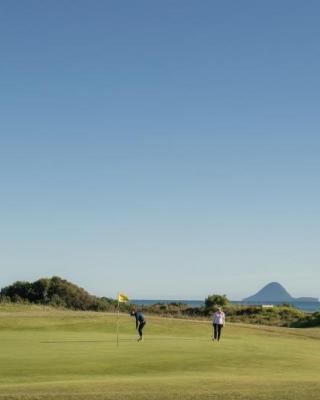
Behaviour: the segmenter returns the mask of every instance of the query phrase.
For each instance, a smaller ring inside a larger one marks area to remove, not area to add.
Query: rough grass
[[[42,399],[100,399],[146,399],[150,400],[165,399],[248,399],[267,400],[274,399],[307,400],[320,399],[320,329],[290,329],[230,324],[224,329],[222,343],[214,343],[210,340],[211,328],[209,323],[192,321],[149,317],[145,332],[146,340],[137,344],[133,320],[124,314],[120,318],[120,346],[116,347],[115,332],[115,316],[101,313],[60,311],[48,308],[27,306],[0,306],[0,399]]]

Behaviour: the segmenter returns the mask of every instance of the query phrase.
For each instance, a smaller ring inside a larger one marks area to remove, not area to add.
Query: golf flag
[[[123,293],[119,293],[118,298],[118,302],[120,303],[124,303],[129,301],[129,298],[124,294]]]
[[[129,300],[128,296],[123,293],[118,293],[118,297],[117,314],[117,346],[119,346],[119,321],[120,307],[120,303],[124,303],[129,301]]]

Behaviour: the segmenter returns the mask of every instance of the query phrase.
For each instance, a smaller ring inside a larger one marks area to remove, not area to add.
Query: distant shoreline
[[[287,303],[303,311],[312,312],[320,311],[320,301],[314,302],[274,302],[270,301],[260,302],[253,302],[235,301],[231,301],[232,304],[245,305],[257,305],[270,304],[276,306],[282,304]],[[144,299],[132,299],[131,302],[132,304],[147,306],[159,303],[167,304],[172,303],[180,303],[188,305],[190,307],[200,307],[205,305],[204,301],[200,300],[178,300],[156,299],[150,300]]]

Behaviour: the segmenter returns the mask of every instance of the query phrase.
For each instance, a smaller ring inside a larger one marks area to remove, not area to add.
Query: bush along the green
[[[150,314],[169,317],[207,319],[212,318],[212,315],[218,306],[222,306],[228,322],[237,322],[253,324],[293,327],[307,327],[320,326],[320,312],[309,314],[297,309],[291,305],[285,304],[268,308],[257,305],[246,305],[232,304],[225,295],[213,294],[206,297],[203,307],[191,307],[184,303],[179,302],[163,303],[160,302],[152,305],[142,305],[136,306],[131,303],[120,303],[119,308],[121,312],[129,312],[132,308],[137,308],[143,312]],[[41,304],[78,310],[97,311],[107,311],[112,312],[117,311],[118,307],[117,301],[106,297],[98,297],[90,295],[87,291],[72,283],[59,277],[54,277],[40,279],[34,282],[18,281],[4,288],[0,292],[0,302],[25,303]]]
[[[234,322],[265,325],[289,327],[296,326],[306,317],[306,313],[291,306],[276,306],[267,308],[257,305],[242,305],[226,302],[223,308],[228,322]],[[139,309],[150,314],[165,316],[180,318],[188,318],[207,319],[211,318],[218,305],[216,301],[217,297],[215,297],[215,301],[206,302],[204,307],[190,307],[186,304],[168,303],[159,303],[146,306],[139,306]],[[221,300],[219,297],[219,301],[221,304]]]
[[[305,315],[301,318],[296,321],[291,325],[294,327],[302,328],[315,327],[320,327],[320,312],[313,312],[315,313]]]
[[[76,310],[107,311],[114,311],[117,305],[117,301],[104,297],[99,298],[90,294],[82,288],[70,282],[59,277],[55,276],[51,278],[40,279],[34,282],[18,281],[9,286],[3,288],[0,292],[0,298],[3,301],[18,302],[28,302],[36,304],[43,304],[58,307],[63,307]],[[122,305],[122,309],[126,306]]]

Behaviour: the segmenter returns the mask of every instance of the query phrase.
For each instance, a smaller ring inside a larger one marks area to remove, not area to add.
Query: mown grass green
[[[211,329],[210,323],[149,317],[145,332],[145,342],[137,343],[133,319],[125,315],[120,316],[120,346],[116,347],[115,316],[99,313],[62,311],[42,307],[0,306],[0,399],[20,400],[25,399],[87,399],[91,400],[114,399],[146,399],[150,400],[165,399],[256,399],[267,400],[271,399],[310,400],[320,399],[320,329],[290,329],[230,324],[226,326],[221,344],[210,341]]]

